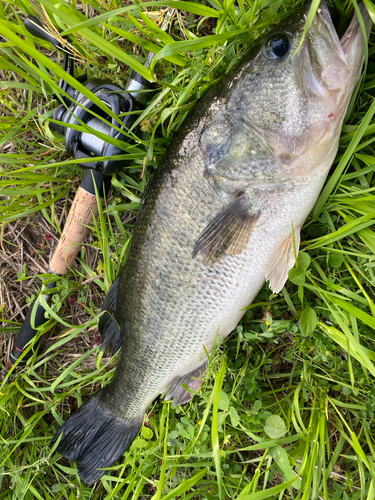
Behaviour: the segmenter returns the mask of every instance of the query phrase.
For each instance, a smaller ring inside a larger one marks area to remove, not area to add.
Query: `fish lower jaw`
[[[340,43],[343,51],[346,56],[347,57],[353,53],[359,58],[360,54],[357,49],[353,47],[355,43],[359,40],[362,47],[362,52],[364,52],[364,48],[363,37],[357,14],[354,14],[349,26],[344,34],[340,40]],[[367,37],[369,36],[373,22],[367,10],[365,5],[361,2],[358,6],[360,10],[363,20],[366,31]]]

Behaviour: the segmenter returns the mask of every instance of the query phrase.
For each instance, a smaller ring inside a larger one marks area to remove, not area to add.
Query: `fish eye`
[[[262,50],[263,54],[270,60],[275,60],[283,58],[289,51],[290,45],[288,38],[285,34],[274,34],[269,38],[267,39],[263,45]]]

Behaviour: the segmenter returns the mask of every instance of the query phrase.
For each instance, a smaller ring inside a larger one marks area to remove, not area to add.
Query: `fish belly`
[[[223,261],[216,263],[210,268],[200,269],[204,277],[210,276],[215,278],[210,280],[201,279],[198,295],[201,299],[181,317],[181,328],[189,324],[189,317],[193,314],[201,315],[206,318],[205,323],[200,325],[200,329],[186,332],[189,337],[196,339],[186,359],[179,361],[172,373],[170,379],[164,382],[167,386],[174,377],[190,372],[206,358],[206,351],[210,352],[217,338],[223,339],[233,331],[243,315],[246,307],[250,305],[263,285],[267,268],[279,250],[285,239],[291,236],[294,228],[299,229],[312,209],[323,184],[327,174],[323,174],[317,179],[296,188],[289,196],[275,201],[257,223],[246,248],[239,255],[230,255]]]
[[[133,393],[126,405],[129,412],[135,401],[146,408],[155,397],[167,390],[175,379],[194,370],[205,362],[216,341],[224,338],[233,330],[264,283],[267,268],[282,244],[292,233],[293,228],[301,226],[313,206],[325,178],[325,174],[315,179],[293,184],[284,198],[270,192],[263,213],[256,225],[246,248],[238,255],[231,255],[210,266],[205,265],[200,257],[192,260],[192,252],[196,239],[215,213],[222,209],[221,201],[206,181],[196,183],[194,190],[176,197],[180,187],[175,184],[172,191],[167,188],[158,194],[157,203],[152,207],[153,219],[140,221],[139,234],[146,233],[141,245],[134,241],[133,254],[129,256],[129,265],[121,281],[128,287],[123,299],[124,304],[123,327],[126,332],[120,363],[123,369],[121,379],[123,390],[128,396]],[[142,375],[134,372],[134,366],[145,366],[148,370]],[[192,187],[188,180],[181,179],[182,184]],[[207,212],[201,209],[205,206],[212,207]],[[134,387],[134,378],[139,380],[138,386]],[[129,390],[131,385],[137,394]]]

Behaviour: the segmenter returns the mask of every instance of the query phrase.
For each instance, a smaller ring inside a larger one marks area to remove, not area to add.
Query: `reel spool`
[[[135,100],[127,93],[115,85],[101,82],[92,81],[85,85],[102,101],[106,103],[117,117],[117,121],[103,112],[103,110],[82,94],[78,94],[76,100],[80,105],[74,104],[67,109],[64,104],[60,104],[54,111],[53,118],[67,125],[66,126],[52,122],[49,125],[52,130],[65,135],[65,145],[67,153],[78,160],[88,160],[80,163],[81,166],[101,171],[106,175],[114,174],[124,167],[125,158],[121,160],[92,161],[91,157],[101,157],[128,154],[124,150],[88,132],[77,131],[68,125],[79,125],[83,122],[93,129],[119,140],[129,143],[135,142],[124,133],[130,128],[134,121],[134,115],[118,116],[122,113],[130,113],[136,109]],[[101,116],[106,122],[94,116],[91,112]]]

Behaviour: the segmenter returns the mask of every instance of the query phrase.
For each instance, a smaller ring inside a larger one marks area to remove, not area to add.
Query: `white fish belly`
[[[207,359],[206,351],[210,352],[218,336],[223,339],[233,331],[243,315],[246,307],[250,305],[265,282],[266,269],[283,243],[292,233],[292,229],[301,226],[313,207],[324,182],[325,174],[314,181],[306,183],[290,195],[279,200],[258,220],[247,247],[238,255],[230,256],[212,266],[204,271],[212,276],[217,269],[217,280],[208,283],[208,287],[220,288],[221,298],[220,302],[214,299],[215,291],[208,289],[201,291],[208,296],[204,306],[210,310],[209,319],[205,325],[200,325],[205,329],[196,332],[196,339],[191,345],[189,356],[178,365],[169,379],[163,384],[167,387],[174,378],[190,372]],[[182,320],[181,328],[184,328]]]

